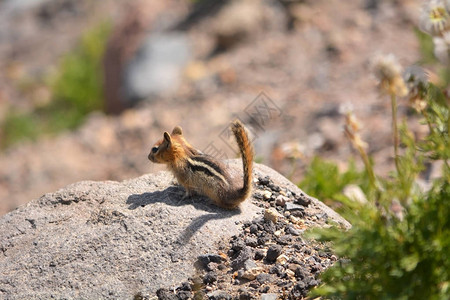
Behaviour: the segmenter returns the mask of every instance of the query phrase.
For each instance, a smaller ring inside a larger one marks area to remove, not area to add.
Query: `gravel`
[[[329,211],[324,212],[316,206],[316,200],[293,188],[277,185],[271,177],[261,176],[255,179],[254,203],[267,211],[269,209],[278,214],[275,222],[271,214],[265,213],[249,222],[243,222],[241,232],[230,239],[227,246],[219,248],[220,258],[223,258],[222,268],[201,268],[197,270],[203,284],[192,290],[195,295],[206,295],[211,299],[246,299],[299,299],[304,298],[310,289],[320,284],[319,275],[337,261],[337,257],[331,253],[327,246],[312,240],[303,239],[302,234],[306,229],[315,226],[327,226],[328,216],[333,214]],[[281,193],[285,205],[278,205]],[[303,204],[310,203],[307,205],[299,204],[299,194],[303,200]],[[203,256],[199,256],[199,260],[204,260]],[[191,277],[192,283],[196,280]],[[349,225],[344,222],[342,226]]]

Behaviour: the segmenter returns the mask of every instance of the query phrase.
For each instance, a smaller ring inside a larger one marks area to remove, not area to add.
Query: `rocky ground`
[[[326,245],[304,238],[303,234],[306,229],[318,226],[322,227],[327,226],[330,220],[326,213],[311,203],[310,197],[302,193],[298,194],[285,187],[274,184],[270,177],[266,176],[255,179],[255,185],[258,191],[254,196],[257,200],[255,204],[265,209],[264,216],[243,224],[241,233],[232,237],[228,244],[220,245],[218,253],[199,255],[197,264],[198,276],[191,278],[189,282],[184,282],[179,286],[168,289],[159,289],[156,293],[159,299],[211,299],[215,300],[224,299],[303,299],[312,288],[320,284],[319,274],[336,262],[337,258]],[[341,224],[345,228],[349,224]]]
[[[126,98],[135,105],[115,117],[94,111],[79,129],[34,141],[25,141],[0,152],[0,215],[46,193],[80,180],[123,180],[164,169],[147,161],[147,154],[152,144],[176,125],[181,125],[188,140],[196,147],[221,158],[235,157],[234,147],[224,130],[232,119],[239,117],[251,131],[257,160],[286,175],[295,183],[302,179],[307,163],[315,154],[334,160],[344,169],[348,159],[356,155],[342,133],[343,118],[340,113],[350,105],[362,122],[362,138],[367,142],[378,173],[387,174],[393,165],[391,142],[389,99],[380,95],[370,69],[370,61],[377,53],[394,53],[404,67],[420,60],[419,45],[413,30],[417,25],[421,2],[417,0],[344,1],[334,0],[296,1],[269,0],[261,1],[216,1],[211,5],[196,10],[191,1],[157,1],[2,0],[0,6],[0,119],[4,119],[11,107],[26,111],[47,101],[51,96],[43,81],[56,66],[60,57],[75,46],[80,34],[105,17],[119,24],[133,2],[142,11],[159,11],[158,15],[149,17],[142,34],[149,37],[144,44],[161,54],[156,65],[150,63],[150,85],[127,81],[122,85],[151,93],[138,103]],[[157,291],[159,299],[184,299],[207,296],[213,299],[301,299],[309,289],[320,283],[319,274],[337,260],[326,246],[306,240],[302,234],[309,225],[327,226],[332,211],[324,213],[306,202],[293,186],[280,187],[264,176],[256,176],[254,202],[265,211],[264,216],[240,224],[240,232],[218,244],[208,253],[198,253],[197,274],[186,281],[178,279]],[[124,231],[120,216],[108,211],[95,212],[98,223]],[[183,47],[180,65],[159,65],[161,61],[173,61],[169,55],[177,47]],[[25,217],[24,224],[14,229],[18,237],[40,225]],[[136,299],[155,298],[146,277],[147,290],[134,294]],[[424,130],[411,115],[407,118],[415,135],[420,136]],[[50,277],[59,265],[49,261],[42,267]],[[400,119],[408,115],[407,103],[402,98],[399,109]],[[137,57],[133,62],[137,74],[130,77],[141,79],[141,63]],[[62,261],[74,262],[60,253]],[[4,257],[9,245],[1,247]],[[107,294],[112,285],[101,290]],[[119,286],[128,294],[130,288]]]
[[[170,69],[181,72],[178,78],[134,107],[115,117],[94,113],[80,129],[32,142],[25,141],[0,153],[0,213],[4,213],[42,194],[79,180],[121,180],[162,169],[147,162],[146,157],[150,147],[164,132],[180,124],[193,145],[221,157],[234,157],[233,145],[222,132],[234,117],[240,117],[253,134],[257,160],[278,170],[295,182],[302,178],[307,164],[315,154],[335,160],[344,167],[348,158],[355,154],[342,132],[343,119],[340,114],[344,107],[352,106],[356,115],[363,121],[362,138],[369,143],[369,151],[382,175],[392,169],[392,159],[389,100],[379,95],[370,68],[370,61],[376,53],[394,53],[404,67],[419,60],[418,42],[413,30],[418,20],[420,1],[407,0],[397,1],[253,1],[241,2],[225,1],[196,11],[186,1],[168,1],[166,7],[157,6],[162,17],[151,17],[147,31],[150,37],[157,32],[164,42],[175,33],[182,36],[175,44],[165,43],[161,45],[183,45],[189,56],[181,61],[184,66],[158,67],[163,73],[150,72],[155,80],[168,81],[171,75],[164,72]],[[48,97],[48,91],[41,83],[25,89],[23,82],[40,82],[55,66],[59,57],[75,44],[80,33],[99,20],[108,16],[119,23],[127,9],[121,1],[90,2],[86,1],[38,1],[28,6],[19,1],[4,1],[0,3],[5,25],[0,37],[1,84],[0,89],[0,119],[4,118],[10,106],[26,110]],[[420,135],[424,128],[410,118],[415,134]],[[406,102],[400,101],[399,112],[402,118],[408,112]],[[159,2],[148,1],[142,11],[150,9]],[[172,52],[163,47],[162,54]],[[44,36],[46,43],[39,43]]]
[[[332,210],[316,199],[310,197],[278,173],[263,165],[255,164],[252,196],[236,210],[225,210],[212,204],[204,196],[182,201],[183,189],[173,183],[172,176],[167,172],[146,175],[121,182],[110,181],[102,182],[84,181],[73,184],[35,200],[0,218],[0,269],[0,299],[129,299],[133,298],[190,299],[203,299],[207,296],[211,299],[237,298],[248,299],[277,295],[300,299],[312,287],[319,283],[317,275],[337,259],[325,246],[306,239],[303,234],[308,228],[333,224],[346,228],[350,225]],[[241,161],[227,161],[232,174],[242,173]]]

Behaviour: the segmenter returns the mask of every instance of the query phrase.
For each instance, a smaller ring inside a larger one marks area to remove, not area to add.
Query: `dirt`
[[[337,161],[344,168],[348,159],[356,154],[342,133],[343,118],[340,113],[345,106],[352,106],[355,113],[363,122],[362,137],[370,145],[369,152],[375,160],[377,170],[384,174],[392,170],[391,123],[389,98],[380,96],[369,67],[370,61],[376,53],[394,53],[404,67],[419,60],[418,42],[413,31],[417,23],[420,5],[419,1],[379,1],[374,7],[363,1],[323,1],[266,1],[256,4],[258,13],[247,15],[253,19],[231,44],[223,42],[232,29],[220,27],[216,20],[227,20],[223,9],[216,14],[205,12],[202,18],[189,19],[184,28],[193,46],[193,57],[187,66],[180,86],[174,90],[172,96],[154,96],[116,117],[94,113],[80,129],[33,142],[23,142],[8,149],[0,154],[0,212],[4,213],[46,192],[82,179],[102,180],[109,179],[119,180],[159,170],[159,166],[150,165],[146,158],[152,143],[176,125],[181,125],[187,137],[194,146],[224,157],[234,157],[233,145],[223,136],[223,131],[234,118],[241,118],[253,134],[257,160],[285,174],[294,182],[301,180],[307,164],[315,154]],[[59,10],[49,10],[55,16],[49,25],[31,26],[42,23],[42,10],[38,7],[9,17],[9,28],[16,27],[10,44],[0,43],[1,73],[7,76],[0,87],[0,105],[3,118],[12,104],[27,108],[34,106],[36,93],[27,93],[19,88],[20,79],[48,72],[56,65],[58,58],[75,44],[79,34],[102,16],[111,16],[119,21],[124,5],[121,1],[108,1],[101,5],[86,1],[66,20]],[[182,1],[173,1],[181,6],[167,23],[182,23],[190,3]],[[401,101],[399,112],[402,119],[407,113],[406,103]],[[415,134],[420,134],[422,127],[414,125]],[[43,35],[48,43],[39,43]]]

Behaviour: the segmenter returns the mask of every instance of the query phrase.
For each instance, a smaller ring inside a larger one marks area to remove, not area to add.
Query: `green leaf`
[[[416,253],[415,253],[408,256],[404,257],[400,260],[400,266],[405,270],[408,272],[409,272],[415,269],[420,259],[418,254]]]

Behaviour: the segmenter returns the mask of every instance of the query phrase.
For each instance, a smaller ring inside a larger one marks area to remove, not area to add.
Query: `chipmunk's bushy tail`
[[[252,179],[253,159],[254,153],[252,145],[250,141],[246,130],[243,124],[239,120],[235,120],[231,125],[231,129],[236,139],[242,157],[243,167],[243,179],[244,177],[243,187],[241,191],[242,197],[241,201],[245,200],[249,195],[251,191],[252,183]]]

